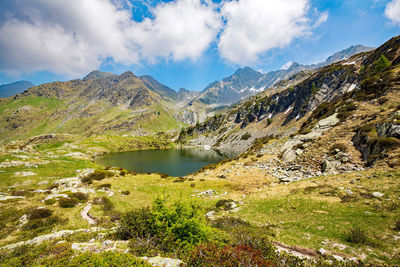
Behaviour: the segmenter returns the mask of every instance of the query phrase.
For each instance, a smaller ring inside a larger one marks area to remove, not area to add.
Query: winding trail
[[[88,203],[85,207],[81,212],[81,215],[83,219],[87,220],[89,224],[94,225],[92,224],[96,224],[96,218],[90,215],[89,216],[89,212],[92,207],[92,203]]]

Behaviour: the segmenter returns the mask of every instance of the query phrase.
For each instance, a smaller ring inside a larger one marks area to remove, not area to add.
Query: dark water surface
[[[177,150],[173,149],[159,150],[150,150],[114,153],[113,153],[97,160],[97,163],[104,165],[102,166],[120,167],[140,173],[153,172],[158,172],[165,173],[171,176],[184,176],[200,169],[204,166],[212,163],[216,163],[227,158],[227,156],[219,152],[213,150],[195,149],[189,149]]]

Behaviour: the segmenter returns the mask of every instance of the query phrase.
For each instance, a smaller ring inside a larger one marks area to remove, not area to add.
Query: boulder
[[[383,193],[377,192],[373,192],[372,195],[373,197],[377,198],[381,198],[385,195]]]
[[[286,150],[282,156],[282,160],[285,162],[291,162],[295,160],[297,156],[296,151],[295,151],[291,149],[287,150]]]
[[[155,257],[150,257],[152,258],[146,257],[141,257],[142,260],[147,261],[150,265],[158,267],[175,267],[182,266],[184,262],[178,259],[165,258],[158,256]]]

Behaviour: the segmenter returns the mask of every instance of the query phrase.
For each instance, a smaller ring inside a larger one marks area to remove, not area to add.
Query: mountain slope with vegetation
[[[373,51],[364,52],[316,70],[300,72],[276,83],[273,87],[223,110],[218,111],[202,123],[186,127],[178,121],[189,114],[176,109],[183,103],[176,100],[173,92],[147,77],[145,81],[129,72],[118,76],[94,72],[83,80],[45,84],[33,88],[13,98],[2,99],[0,103],[0,207],[0,266],[69,266],[88,265],[157,266],[186,264],[190,266],[327,266],[400,265],[400,227],[400,39],[398,35]],[[184,177],[173,177],[158,173],[140,173],[116,167],[99,165],[95,158],[112,152],[205,145],[242,152],[238,157],[207,166]],[[193,100],[191,107],[200,109],[205,107]]]

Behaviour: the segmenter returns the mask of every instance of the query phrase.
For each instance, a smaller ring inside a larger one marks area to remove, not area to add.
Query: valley
[[[377,48],[355,47],[314,66],[294,64],[285,71],[263,74],[244,67],[226,79],[210,84],[203,92],[176,91],[160,83],[150,76],[137,76],[129,71],[120,75],[95,71],[81,79],[37,85],[14,96],[0,99],[0,266],[79,266],[87,260],[104,260],[147,266],[178,266],[183,263],[193,266],[225,266],[234,260],[234,266],[352,266],[400,265],[400,37],[396,36]],[[101,165],[98,159],[112,153],[191,148],[205,148],[234,151],[236,155],[226,159],[212,160],[186,175],[174,175]]]

